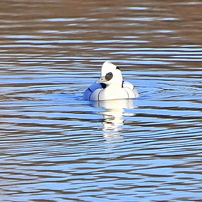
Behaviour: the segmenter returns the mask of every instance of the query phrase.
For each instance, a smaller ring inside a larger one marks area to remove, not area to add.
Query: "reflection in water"
[[[105,101],[93,102],[93,106],[98,107],[104,108],[106,110],[98,113],[102,114],[104,119],[103,124],[103,131],[104,131],[103,135],[106,140],[107,143],[117,142],[123,141],[123,137],[124,136],[120,135],[121,127],[123,126],[124,122],[124,109],[129,108],[131,109],[134,108],[134,100],[132,99],[122,99],[118,100],[111,100]],[[135,115],[132,113],[127,113],[128,117],[129,116]]]

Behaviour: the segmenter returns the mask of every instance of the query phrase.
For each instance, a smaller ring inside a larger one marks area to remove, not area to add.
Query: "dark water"
[[[83,201],[88,202],[100,201],[104,202],[113,201],[127,202],[164,201],[202,201],[202,148],[202,107],[201,103],[202,87],[202,33],[202,1],[179,1],[175,0],[167,1],[98,1],[94,0],[84,1],[69,1],[61,0],[55,1],[1,0],[0,5],[0,115],[0,196],[2,202],[47,201]],[[133,102],[112,101],[94,104],[82,100],[83,91],[99,77],[100,67],[105,60],[110,60],[122,69],[125,80],[132,82],[136,87],[141,96]]]

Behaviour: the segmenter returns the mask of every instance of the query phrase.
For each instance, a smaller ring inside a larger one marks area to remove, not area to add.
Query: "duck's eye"
[[[111,80],[113,76],[112,72],[110,72],[106,74],[105,77],[106,81],[107,81]]]

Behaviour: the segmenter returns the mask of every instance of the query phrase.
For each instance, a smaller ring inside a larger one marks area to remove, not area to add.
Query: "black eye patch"
[[[110,72],[106,74],[105,77],[106,81],[107,81],[111,80],[113,76],[112,72]]]

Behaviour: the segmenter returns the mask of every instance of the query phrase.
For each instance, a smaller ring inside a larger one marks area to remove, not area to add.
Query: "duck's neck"
[[[122,88],[122,82],[121,84],[117,83],[119,84],[115,83],[117,84],[111,84],[106,87],[109,89],[117,89]]]

